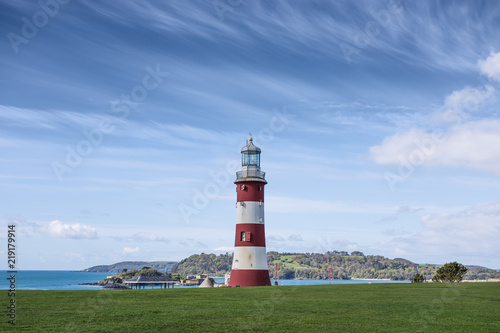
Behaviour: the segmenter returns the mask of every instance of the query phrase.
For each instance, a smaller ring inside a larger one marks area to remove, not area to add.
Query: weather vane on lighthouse
[[[237,177],[235,181],[237,196],[237,211],[236,224],[235,245],[232,268],[229,281],[229,287],[262,286],[267,286],[271,285],[267,262],[267,256],[265,244],[264,207],[264,187],[267,182],[265,179],[265,172],[260,171],[260,157],[261,149],[254,145],[251,133],[249,143],[241,149],[242,159],[242,165],[241,170],[236,173]]]

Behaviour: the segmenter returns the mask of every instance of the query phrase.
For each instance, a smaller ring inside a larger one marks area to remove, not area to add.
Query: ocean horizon
[[[99,290],[101,286],[85,285],[83,283],[94,283],[100,281],[108,276],[114,275],[114,273],[72,271],[54,270],[20,270],[15,273],[16,281],[16,290]],[[281,279],[277,280],[271,279],[273,284],[277,281],[279,286],[302,285],[346,284],[388,283],[409,283],[410,281],[369,280],[283,280]],[[0,290],[8,290],[10,285],[7,279],[12,274],[7,271],[2,271],[2,277],[0,285]],[[215,278],[216,283],[224,283],[224,278]],[[175,288],[194,288],[188,287],[176,286]]]

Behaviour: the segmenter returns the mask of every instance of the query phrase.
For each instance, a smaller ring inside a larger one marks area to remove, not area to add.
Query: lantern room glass
[[[242,166],[254,165],[258,167],[260,167],[260,155],[259,153],[253,154],[249,154],[243,153],[242,156]]]

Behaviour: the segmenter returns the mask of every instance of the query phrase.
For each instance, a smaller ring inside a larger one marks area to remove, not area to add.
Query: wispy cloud
[[[116,129],[110,133],[104,134],[126,138],[133,138],[151,141],[160,141],[165,144],[176,146],[193,146],[200,142],[222,142],[235,137],[235,133],[229,132],[229,133],[182,124],[163,123],[157,121],[147,122],[140,122],[122,119],[112,116],[114,114],[84,113],[69,111],[47,111],[7,106],[0,106],[0,117],[3,121],[4,126],[12,126],[26,128],[26,129],[33,128],[45,129],[51,134],[53,130],[69,129],[71,133],[76,130],[81,132],[99,128],[100,121],[105,118],[111,119]],[[69,137],[68,140],[74,140]]]
[[[392,211],[392,207],[386,207],[375,205],[359,205],[323,200],[317,200],[302,198],[270,196],[266,198],[266,209],[271,212],[278,213],[323,213],[327,212],[331,213],[336,212],[367,212],[378,213]]]
[[[50,130],[55,130],[64,127],[70,127],[76,125],[83,127],[95,127],[102,116],[97,114],[83,114],[71,112],[55,110],[45,111],[33,109],[22,108],[10,106],[0,105],[0,118],[2,120],[4,126],[9,125],[18,127],[33,128],[38,128]]]
[[[409,206],[400,206],[395,213],[395,214],[384,217],[378,221],[381,222],[388,222],[398,220],[398,219],[401,215],[418,213],[425,210],[425,208],[421,207],[417,208],[413,208]]]
[[[214,248],[213,251],[214,251],[221,252],[219,251],[226,252],[230,252],[234,251],[234,247],[216,247],[218,248]]]
[[[288,238],[289,241],[299,242],[303,241],[302,235],[298,234],[291,234]]]
[[[121,242],[134,243],[138,242],[139,243],[159,242],[162,243],[167,244],[171,243],[171,240],[159,235],[160,234],[154,233],[143,232],[139,232],[129,236],[113,236],[111,237]]]
[[[83,256],[102,263],[134,256],[152,256],[167,245],[169,254],[180,259],[196,252],[228,249],[234,237],[231,209],[234,202],[233,171],[226,170],[227,161],[236,159],[249,131],[254,134],[255,143],[263,149],[262,165],[270,184],[265,208],[270,217],[289,216],[289,220],[269,220],[269,242],[277,249],[330,250],[340,247],[355,250],[368,238],[405,237],[398,249],[404,251],[415,231],[414,205],[425,207],[428,215],[430,204],[448,208],[465,197],[487,201],[499,186],[490,177],[498,172],[498,73],[500,41],[497,37],[500,4],[494,1],[480,2],[394,1],[244,1],[221,19],[210,1],[182,1],[100,2],[84,0],[70,3],[16,54],[10,49],[2,55],[0,85],[0,147],[2,151],[0,185],[7,190],[2,200],[9,214],[24,214],[28,221],[18,221],[20,234],[43,241],[53,241],[54,248],[80,238],[98,244]],[[408,154],[433,132],[443,133],[442,139],[422,164],[427,178],[441,184],[453,177],[458,192],[438,195],[429,181],[411,183],[405,196],[391,199],[380,187],[384,165],[399,164],[398,154]],[[69,164],[71,149],[84,151],[88,138],[82,132],[95,129],[103,118],[113,119],[115,127],[59,184],[50,165],[54,161]],[[178,203],[195,201],[195,193],[211,186],[222,171],[229,182],[197,217],[195,229],[179,224]],[[170,74],[163,84],[133,106],[124,118],[115,112],[119,102],[136,92],[146,73],[144,68],[157,66]],[[23,17],[30,19],[40,8],[40,2],[6,2],[0,15],[5,30],[22,34]],[[274,109],[285,107],[293,116],[283,131],[261,136],[256,134],[269,127]],[[316,217],[310,227],[317,235],[302,232],[301,214]],[[343,44],[356,48],[351,62],[347,62]],[[320,243],[315,237],[326,230],[332,232],[331,238]],[[271,228],[286,223],[290,229],[284,234]],[[399,220],[382,224],[372,222],[384,217]],[[399,219],[413,223],[402,232]],[[435,121],[449,116],[458,116],[458,121]],[[348,222],[332,225],[332,215]],[[457,173],[447,178],[439,174],[452,169]],[[391,236],[380,234],[382,228],[395,230]],[[125,254],[124,247],[139,252]],[[490,80],[481,86],[477,80]]]

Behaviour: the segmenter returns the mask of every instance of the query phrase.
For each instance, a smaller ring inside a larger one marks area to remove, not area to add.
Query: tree
[[[415,277],[413,278],[412,283],[422,283],[426,280],[425,279],[423,274],[416,273]]]
[[[149,268],[147,269],[143,269],[140,273],[141,276],[161,276],[164,274],[154,268]]]
[[[441,267],[437,270],[435,276],[431,279],[435,282],[459,282],[463,280],[463,277],[467,271],[467,268],[461,264],[456,262],[447,263]]]

